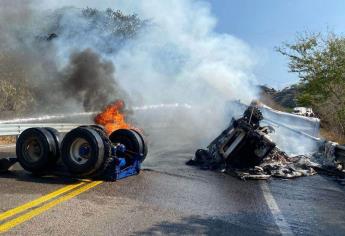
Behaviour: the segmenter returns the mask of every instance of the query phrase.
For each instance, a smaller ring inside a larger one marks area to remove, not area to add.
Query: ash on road
[[[149,134],[149,139],[162,140],[151,144],[149,156],[144,163],[144,170],[139,175],[116,182],[106,182],[29,220],[7,231],[4,235],[161,235],[279,235],[284,234],[307,235],[343,235],[345,231],[345,188],[333,179],[319,175],[294,180],[250,181],[242,181],[227,175],[186,166],[185,162],[193,156],[198,143],[194,135],[179,141],[174,129],[156,129]],[[22,170],[18,165],[13,170],[0,176],[1,192],[0,210],[3,212],[51,192],[73,182],[73,180],[57,177],[34,177]],[[14,155],[13,148],[0,151],[3,156]],[[156,139],[163,131],[165,139]]]

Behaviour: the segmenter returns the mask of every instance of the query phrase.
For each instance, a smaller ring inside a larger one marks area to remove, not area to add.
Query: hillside
[[[264,103],[280,110],[285,110],[290,109],[297,106],[296,102],[296,98],[298,91],[297,85],[293,85],[289,87],[287,87],[281,90],[277,90],[273,88],[271,88],[265,85],[261,85],[260,87],[259,85],[260,93],[260,100]]]

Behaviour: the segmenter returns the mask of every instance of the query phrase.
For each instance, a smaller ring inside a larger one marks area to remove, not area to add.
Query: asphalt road
[[[149,155],[144,163],[144,169],[139,175],[116,182],[104,182],[91,189],[57,205],[6,231],[3,235],[281,235],[345,235],[345,187],[332,178],[319,175],[291,180],[274,179],[267,181],[243,181],[224,174],[201,170],[185,165],[185,161],[191,158],[199,142],[194,135],[187,135],[182,141],[173,129],[169,131],[164,130],[164,139],[159,138],[163,131],[157,130],[149,135],[151,141]],[[36,177],[27,173],[17,165],[8,173],[0,175],[0,211],[4,212],[75,182],[75,180],[52,176]],[[13,148],[0,149],[2,157],[14,155]]]

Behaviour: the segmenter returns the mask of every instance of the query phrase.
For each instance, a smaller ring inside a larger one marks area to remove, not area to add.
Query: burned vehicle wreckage
[[[298,156],[290,157],[278,148],[274,142],[270,139],[269,134],[274,132],[274,128],[270,126],[260,126],[260,121],[264,118],[260,110],[255,104],[251,104],[245,111],[241,118],[237,119],[232,118],[229,126],[207,146],[207,149],[198,149],[195,154],[194,158],[186,163],[187,165],[198,166],[202,169],[207,170],[215,170],[227,173],[242,179],[267,179],[272,176],[286,178],[292,178],[302,176],[314,175],[316,173],[313,168],[318,167],[318,164],[314,163],[306,156]]]

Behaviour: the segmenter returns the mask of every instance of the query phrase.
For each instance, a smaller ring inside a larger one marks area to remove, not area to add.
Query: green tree
[[[312,106],[320,117],[324,125],[343,135],[345,134],[345,38],[334,34],[329,34],[326,36],[319,34],[310,34],[306,33],[297,37],[295,43],[286,43],[281,47],[276,50],[288,58],[290,71],[291,72],[297,73],[301,80],[300,85],[300,89],[298,97],[298,104],[305,106]]]

